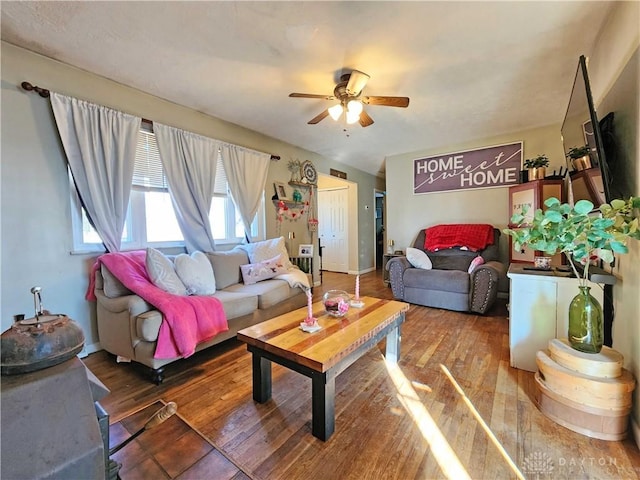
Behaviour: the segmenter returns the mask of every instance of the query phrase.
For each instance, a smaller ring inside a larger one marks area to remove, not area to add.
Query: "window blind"
[[[220,152],[218,152],[216,164],[216,173],[214,187],[214,195],[227,195],[227,178],[224,169],[222,159]]]
[[[152,132],[140,130],[138,134],[138,141],[136,151],[136,155],[132,185],[145,188],[150,188],[168,190],[168,185],[160,157],[155,136]],[[216,174],[214,188],[214,194],[226,196],[228,194],[227,189],[227,178],[224,169],[221,154],[218,152],[216,163]]]
[[[168,189],[168,185],[162,165],[154,133],[140,130],[138,134],[138,141],[136,149],[136,155],[132,185],[147,188]]]

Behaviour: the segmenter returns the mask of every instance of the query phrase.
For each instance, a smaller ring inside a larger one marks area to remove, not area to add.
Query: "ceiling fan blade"
[[[308,122],[306,123],[311,124],[316,124],[318,123],[329,115],[328,109],[326,110],[324,110],[319,114]]]
[[[332,95],[311,94],[301,93],[291,93],[290,92],[289,97],[298,98],[314,98],[328,100],[333,100],[336,98]]]
[[[360,114],[359,121],[359,122],[362,127],[366,127],[371,125],[375,122],[373,120],[364,109]]]
[[[364,104],[375,105],[390,106],[397,107],[401,107],[406,108],[409,104],[409,97],[378,96],[364,96],[360,98]]]
[[[346,87],[346,92],[350,95],[356,96],[360,94],[370,77],[370,76],[362,72],[357,70],[353,70],[350,75],[349,80]]]

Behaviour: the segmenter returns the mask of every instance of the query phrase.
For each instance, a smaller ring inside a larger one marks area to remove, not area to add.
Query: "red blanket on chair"
[[[159,310],[164,318],[160,328],[154,357],[160,359],[182,357],[187,357],[193,354],[197,344],[212,338],[217,334],[228,330],[227,320],[221,302],[217,298],[206,296],[179,296],[168,293],[154,285],[149,278],[146,269],[146,251],[134,251],[130,252],[109,253],[99,256],[92,267],[89,288],[85,297],[89,300],[96,300],[94,292],[96,271],[103,263],[123,285]]]
[[[494,226],[486,224],[447,224],[430,227],[425,230],[426,235],[424,248],[428,251],[435,251],[448,248],[457,247],[465,247],[472,251],[482,250],[494,242]]]

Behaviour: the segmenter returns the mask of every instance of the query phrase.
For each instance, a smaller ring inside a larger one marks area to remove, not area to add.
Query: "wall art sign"
[[[467,189],[491,188],[519,184],[519,172],[522,167],[522,142],[513,143],[445,154],[414,160],[413,173],[414,185],[413,183],[414,194],[420,194]]]

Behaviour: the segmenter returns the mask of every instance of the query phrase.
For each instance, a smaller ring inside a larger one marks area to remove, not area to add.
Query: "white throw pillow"
[[[186,254],[181,254],[177,255],[174,262],[177,275],[184,284],[189,295],[210,295],[214,294],[216,290],[214,273],[211,264],[204,252],[196,251],[190,255]]]
[[[284,237],[282,237],[242,245],[239,247],[246,251],[252,264],[262,262],[273,258],[279,255],[283,255],[283,262],[286,269],[289,269],[293,266],[289,260],[289,254],[287,251]]]
[[[171,260],[158,250],[151,248],[147,248],[146,263],[147,272],[153,284],[167,292],[176,295],[187,295],[187,291],[185,286],[176,273],[175,268]]]
[[[431,261],[425,252],[419,249],[408,247],[406,250],[406,257],[410,264],[414,267],[428,270],[432,269],[432,263]]]
[[[273,258],[253,264],[241,265],[241,269],[244,285],[250,285],[263,280],[270,279],[280,274],[288,273],[288,271],[284,265],[284,259],[287,258],[280,254]]]

